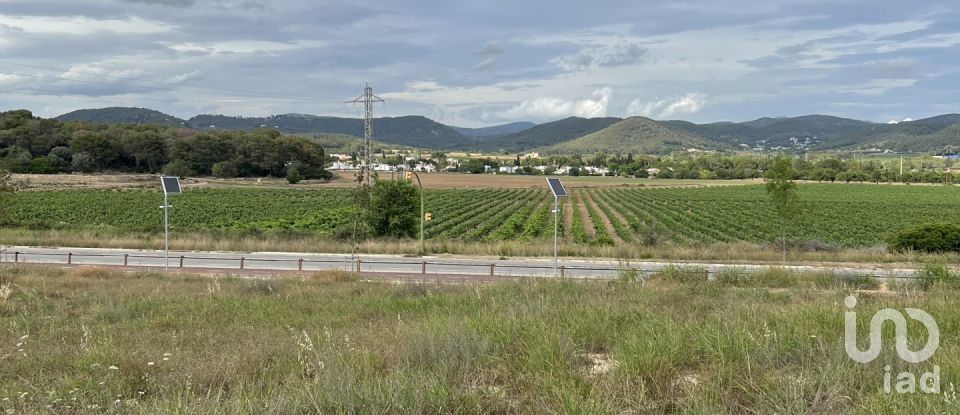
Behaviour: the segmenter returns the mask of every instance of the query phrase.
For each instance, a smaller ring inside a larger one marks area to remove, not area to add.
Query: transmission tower
[[[383,103],[384,100],[373,94],[373,88],[366,82],[363,94],[356,99],[345,102],[354,104],[363,103],[365,111],[364,120],[364,138],[365,142],[364,151],[364,159],[365,165],[363,169],[363,180],[366,185],[371,185],[372,151],[372,145],[373,127],[372,123],[373,119],[373,104],[377,102]]]

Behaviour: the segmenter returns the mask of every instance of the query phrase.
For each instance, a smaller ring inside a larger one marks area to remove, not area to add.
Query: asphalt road
[[[362,273],[391,274],[427,274],[517,277],[551,277],[562,273],[559,268],[555,275],[553,259],[525,258],[503,259],[447,256],[439,257],[407,257],[387,255],[360,255],[353,257],[347,254],[198,252],[170,251],[169,269],[179,269],[182,265],[185,269],[219,271],[241,270],[256,271],[266,275],[271,271],[306,271],[335,270],[356,271],[358,261]],[[145,250],[57,247],[30,247],[14,246],[5,248],[0,258],[4,262],[55,264],[129,266],[162,269],[166,262],[163,251]],[[574,278],[613,278],[618,276],[623,268],[636,269],[647,275],[668,266],[700,267],[708,270],[711,277],[724,268],[733,267],[750,271],[769,268],[770,264],[730,264],[691,262],[632,261],[628,263],[606,260],[572,259],[560,259],[558,264],[562,269],[563,276]],[[899,279],[912,278],[916,269],[891,268],[868,264],[855,267],[796,265],[786,268],[802,272],[831,271],[838,274],[865,275],[883,279]]]

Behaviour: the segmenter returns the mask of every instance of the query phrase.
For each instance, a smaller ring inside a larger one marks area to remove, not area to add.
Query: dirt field
[[[140,174],[94,174],[90,175],[72,174],[44,175],[28,174],[14,174],[14,180],[21,183],[25,190],[59,190],[87,188],[97,189],[114,188],[142,188],[159,187],[158,175]],[[482,188],[546,188],[545,176],[529,176],[485,174],[481,175],[454,173],[421,173],[420,177],[425,188],[433,189]],[[757,183],[753,180],[726,180],[638,179],[618,177],[562,177],[562,181],[567,187],[578,188],[601,187],[679,187],[733,185]],[[340,172],[336,178],[328,182],[307,180],[295,185],[288,184],[284,178],[250,178],[220,179],[207,177],[186,179],[183,183],[185,187],[252,187],[309,188],[344,188],[356,186],[351,172]],[[391,179],[391,173],[381,173],[381,178]]]

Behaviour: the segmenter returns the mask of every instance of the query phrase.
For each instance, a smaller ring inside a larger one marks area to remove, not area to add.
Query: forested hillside
[[[224,177],[251,176],[286,176],[292,169],[304,178],[327,178],[331,176],[324,168],[325,157],[323,148],[315,141],[306,137],[285,136],[273,129],[260,129],[249,132],[205,132],[155,125],[119,124],[105,124],[78,122],[63,123],[55,119],[42,119],[25,110],[0,112],[0,167],[19,173],[91,172],[108,170],[181,175],[214,175]]]

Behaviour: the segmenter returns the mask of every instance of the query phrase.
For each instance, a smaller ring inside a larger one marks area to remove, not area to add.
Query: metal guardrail
[[[301,257],[288,259],[272,258],[226,257],[180,255],[171,257],[171,267],[182,269],[188,267],[188,261],[213,261],[238,264],[236,268],[200,264],[193,267],[222,270],[301,271],[339,270],[351,272],[379,272],[429,275],[434,274],[475,276],[515,276],[508,272],[496,272],[500,270],[522,269],[527,270],[542,270],[547,274],[554,270],[552,265],[535,265],[487,264],[434,261],[421,261],[417,262],[365,260],[358,256],[345,255],[342,259],[313,259]],[[125,267],[163,267],[163,263],[149,264],[140,263],[136,265],[130,265],[130,259],[152,259],[161,261],[166,258],[162,255],[136,254],[117,254],[21,252],[17,251],[10,253],[6,250],[0,250],[0,255],[6,263],[12,254],[14,264],[24,263],[66,265],[121,265]],[[637,272],[644,276],[649,276],[661,271],[662,268],[646,268],[632,267],[628,266],[619,267],[597,267],[559,266],[558,271],[559,277],[574,276],[579,278],[600,277],[612,278],[623,272]],[[860,276],[867,276],[878,279],[918,279],[913,275],[908,276],[892,274],[858,273],[846,270],[839,273]],[[681,268],[699,268],[708,275],[708,279],[714,279],[719,271],[701,266],[681,263],[669,264]],[[396,265],[413,268],[411,272],[399,271],[375,271],[378,265]],[[74,262],[78,258],[116,258],[118,263]],[[291,264],[284,268],[248,268],[249,263]],[[427,272],[431,266],[464,269],[471,272]],[[62,261],[30,261],[29,257],[60,257]],[[312,264],[337,264],[343,267],[308,267]],[[735,268],[739,265],[732,264],[726,266]],[[363,271],[369,267],[374,271]]]

